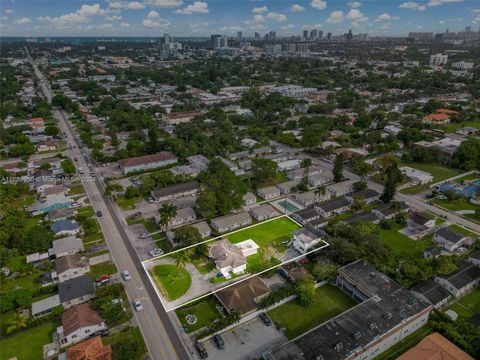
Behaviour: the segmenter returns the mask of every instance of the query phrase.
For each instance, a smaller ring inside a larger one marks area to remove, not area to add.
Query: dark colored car
[[[201,358],[201,359],[205,359],[208,358],[208,354],[203,344],[199,342],[197,342],[196,345],[197,351],[198,351]]]
[[[264,313],[261,313],[259,316],[262,321],[263,321],[266,326],[271,326],[272,322],[270,318]]]
[[[96,217],[102,217],[102,212],[101,211],[97,211],[96,215],[98,216]]]
[[[225,348],[225,344],[223,339],[219,334],[215,334],[217,335],[214,335],[213,339],[215,343],[218,348],[219,349],[223,349]]]

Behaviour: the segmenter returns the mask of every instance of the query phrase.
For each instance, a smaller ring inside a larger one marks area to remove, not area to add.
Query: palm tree
[[[160,207],[159,211],[160,217],[159,224],[164,231],[166,230],[171,219],[172,219],[177,215],[177,211],[175,206],[173,204],[165,203]]]
[[[326,194],[327,190],[325,185],[320,185],[314,190],[315,200],[317,202],[318,202],[320,197],[324,197]]]
[[[176,265],[178,268],[182,267],[191,261],[190,256],[187,250],[183,250],[175,253],[173,256],[175,260]]]

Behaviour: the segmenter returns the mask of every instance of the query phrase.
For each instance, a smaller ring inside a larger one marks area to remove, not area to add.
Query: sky
[[[242,31],[244,37],[250,37],[257,31],[262,34],[274,29],[278,36],[300,35],[304,29],[316,29],[335,34],[343,34],[352,28],[353,33],[367,33],[371,35],[393,35],[404,36],[411,32],[442,32],[448,28],[452,32],[464,30],[465,26],[472,26],[472,30],[478,31],[480,24],[480,0],[437,0],[417,1],[377,0],[359,1],[322,0],[295,1],[283,0],[270,1],[240,0],[102,0],[0,0],[0,36],[160,36],[164,33],[168,33],[172,36],[208,36],[215,33],[230,35]]]

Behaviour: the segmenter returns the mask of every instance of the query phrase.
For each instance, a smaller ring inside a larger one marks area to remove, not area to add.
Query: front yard
[[[452,211],[469,210],[476,210],[480,209],[480,206],[471,203],[465,199],[446,200],[436,199],[435,199],[431,201],[436,205],[440,207],[442,207]]]
[[[219,311],[217,310],[215,298],[212,295],[202,300],[193,304],[188,305],[176,310],[176,314],[182,324],[187,326],[187,332],[192,332],[202,328],[212,323],[216,320],[222,317]],[[192,315],[196,318],[196,322],[193,324],[188,324],[186,317],[188,315]]]
[[[307,307],[301,306],[294,300],[275,308],[268,312],[268,314],[275,324],[283,328],[286,335],[290,340],[319,325],[335,316],[356,305],[356,302],[345,294],[335,286],[327,284],[316,289],[315,298],[313,303]]]
[[[453,304],[448,308],[456,312],[460,316],[458,318],[467,319],[476,314],[480,313],[480,288],[477,288]]]
[[[90,276],[93,280],[97,279],[100,276],[106,274],[111,275],[117,273],[117,269],[114,263],[113,263],[109,261],[95,265],[90,266],[90,273],[89,271]]]
[[[182,267],[177,267],[176,265],[166,264],[164,265],[157,265],[152,268],[151,271],[152,276],[158,288],[169,301],[177,299],[185,294],[191,286],[191,278],[188,272]]]
[[[33,328],[15,336],[5,339],[0,340],[0,360],[7,360],[15,357],[19,360],[37,360],[43,358],[43,345],[52,342],[52,334],[56,329],[58,324],[54,322],[50,322],[34,328]]]

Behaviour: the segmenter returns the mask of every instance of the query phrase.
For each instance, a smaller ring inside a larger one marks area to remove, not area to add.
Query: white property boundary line
[[[240,283],[279,267],[285,264],[304,258],[305,256],[323,249],[331,245],[321,238],[324,245],[321,246],[298,256],[266,269],[258,273],[252,274],[238,281],[219,288],[217,289],[189,300],[182,304],[168,309],[164,301],[163,297],[154,281],[145,264],[151,261],[179,251],[181,251],[193,247],[191,246],[180,249],[165,255],[142,262],[142,266],[148,277],[150,282],[154,288],[159,299],[166,312],[170,312],[195,302],[199,301],[199,300],[214,294],[219,291]],[[286,217],[293,222],[303,228],[303,226],[291,218],[287,215],[284,215],[271,219],[261,223],[258,223],[248,227],[240,229],[224,235],[225,236],[256,226],[284,217]],[[202,242],[203,243],[214,240],[223,236],[221,236]]]

